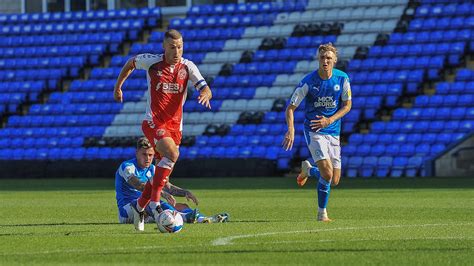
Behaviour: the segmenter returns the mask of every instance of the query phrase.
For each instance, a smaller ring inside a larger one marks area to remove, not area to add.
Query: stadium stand
[[[300,160],[310,157],[302,132],[298,127],[293,150],[286,153],[279,145],[286,130],[284,112],[287,100],[302,77],[317,68],[316,51],[319,44],[333,42],[340,50],[338,67],[350,75],[354,98],[352,110],[343,120],[343,174],[350,177],[393,176],[419,176],[424,174],[424,161],[445,151],[446,147],[473,131],[474,115],[474,71],[466,67],[466,57],[473,54],[474,4],[463,1],[354,0],[334,1],[291,1],[191,6],[185,18],[171,18],[168,27],[181,30],[185,41],[185,57],[195,62],[215,91],[210,113],[194,101],[196,94],[189,88],[188,100],[184,106],[184,140],[180,151],[182,159],[261,159],[272,161],[279,173],[290,171]],[[0,128],[0,160],[110,159],[125,159],[133,153],[133,138],[142,134],[140,125],[145,108],[145,73],[136,70],[124,85],[124,105],[114,103],[111,92],[122,65],[132,56],[139,53],[161,53],[162,31],[153,30],[146,42],[138,41],[144,29],[156,29],[160,20],[160,8],[80,12],[8,15],[0,15],[0,112],[6,122],[4,128]],[[295,125],[302,125],[304,117],[301,106],[295,114]],[[132,43],[127,55],[122,54],[120,47],[124,41]],[[106,68],[99,66],[104,54],[112,57]],[[72,80],[67,92],[59,90],[63,80]],[[455,81],[448,81],[445,74],[456,71]],[[86,79],[82,78],[85,67],[92,69]],[[425,88],[434,84],[436,89],[427,93]],[[49,97],[45,104],[41,100],[45,94]],[[59,154],[57,149],[68,149]],[[20,114],[28,106],[26,114]]]

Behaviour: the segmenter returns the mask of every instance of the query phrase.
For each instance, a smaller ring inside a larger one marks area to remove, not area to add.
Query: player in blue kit
[[[116,197],[119,214],[119,223],[133,223],[133,213],[132,206],[140,196],[146,184],[153,178],[155,167],[152,163],[155,154],[153,148],[147,138],[143,137],[137,141],[136,158],[125,161],[121,164],[116,173],[115,179]],[[224,213],[215,215],[211,217],[207,217],[199,213],[198,209],[191,209],[187,204],[177,203],[173,196],[181,196],[192,201],[197,205],[198,201],[194,194],[189,191],[176,186],[168,182],[162,192],[162,197],[168,201],[168,203],[161,201],[163,210],[169,209],[179,211],[183,217],[183,221],[190,223],[219,223],[228,221],[228,214]],[[154,222],[152,211],[150,207],[146,207],[146,222]]]
[[[341,118],[349,112],[352,106],[350,82],[347,74],[333,67],[337,61],[337,49],[331,43],[318,46],[318,53],[319,69],[305,76],[296,88],[286,110],[286,118],[288,129],[282,144],[284,149],[288,150],[292,148],[294,140],[294,111],[305,99],[305,110],[304,135],[313,159],[316,163],[317,167],[312,166],[309,161],[302,161],[301,171],[297,178],[298,185],[303,186],[306,182],[308,177],[318,178],[318,221],[326,222],[331,221],[328,217],[326,208],[329,196],[331,183],[336,186],[339,182],[341,174],[340,138],[341,124]]]

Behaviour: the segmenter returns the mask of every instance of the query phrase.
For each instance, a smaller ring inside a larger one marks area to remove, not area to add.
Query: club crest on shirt
[[[336,84],[335,86],[334,84],[334,91],[339,91],[340,89],[340,85]]]
[[[162,71],[157,71],[156,74],[158,76],[162,76]]]
[[[183,68],[179,70],[178,75],[178,79],[184,80],[186,76],[186,74],[187,74],[185,69]]]
[[[160,137],[163,136],[165,133],[165,129],[159,129],[156,134],[158,134],[156,135]]]

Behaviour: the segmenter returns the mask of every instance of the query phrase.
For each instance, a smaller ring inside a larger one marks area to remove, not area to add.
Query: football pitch
[[[330,223],[316,223],[316,181],[310,180],[304,188],[297,188],[294,178],[230,178],[174,179],[174,184],[192,190],[200,200],[199,209],[206,215],[225,211],[231,214],[231,222],[224,224],[186,224],[181,232],[174,234],[157,234],[156,224],[147,224],[143,233],[134,232],[133,225],[118,225],[113,179],[18,179],[0,180],[0,264],[121,264],[180,265],[184,264],[239,265],[271,264],[344,265],[376,264],[381,265],[472,265],[474,258],[474,178],[369,179],[342,179],[340,186],[332,190],[328,208],[329,217],[335,220]]]

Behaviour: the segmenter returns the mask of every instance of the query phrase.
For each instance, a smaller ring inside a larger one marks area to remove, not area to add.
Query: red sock
[[[168,177],[170,174],[173,168],[174,164],[174,162],[169,159],[165,157],[163,157],[157,165],[153,179],[152,189],[151,196],[151,201],[159,203],[161,196],[161,192],[163,188],[167,181]]]
[[[149,182],[148,181],[145,185],[145,187],[141,195],[137,201],[138,205],[137,207],[143,210],[144,209],[145,209],[149,202],[151,197],[152,189],[152,184]]]
[[[158,202],[160,201],[161,196],[161,192],[167,181],[167,179],[170,173],[171,173],[171,169],[164,168],[160,167],[157,167],[156,170],[155,174],[153,178],[153,184],[151,194],[151,201]]]

